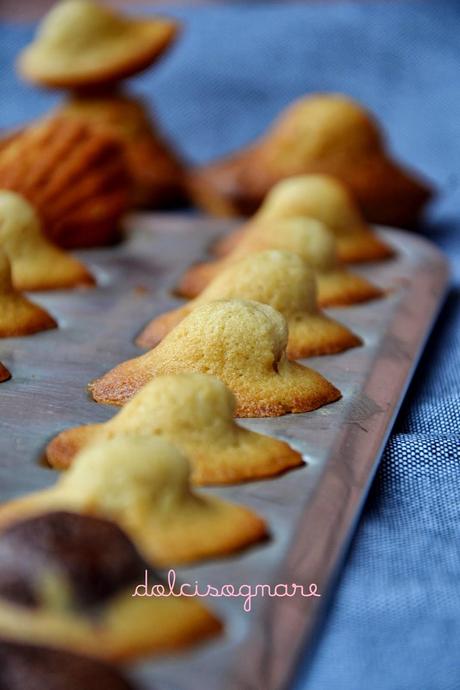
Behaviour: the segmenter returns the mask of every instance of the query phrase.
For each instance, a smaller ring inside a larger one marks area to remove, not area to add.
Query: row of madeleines
[[[291,106],[258,142],[228,159],[197,169],[189,169],[159,135],[140,103],[119,86],[121,80],[151,65],[176,36],[177,24],[169,19],[129,19],[87,0],[62,0],[45,20],[34,43],[20,57],[20,73],[35,83],[70,92],[59,111],[0,142],[0,328],[0,337],[19,336],[58,326],[57,320],[21,292],[95,286],[95,279],[81,263],[57,246],[85,246],[112,241],[121,216],[133,205],[155,205],[183,194],[216,215],[255,215],[213,247],[213,259],[187,270],[175,292],[191,300],[153,319],[136,339],[149,352],[116,368],[89,386],[95,401],[125,406],[109,422],[64,430],[45,448],[49,465],[65,471],[52,488],[22,497],[0,507],[0,659],[8,690],[23,690],[32,671],[48,690],[79,687],[129,690],[129,686],[116,672],[95,660],[121,661],[178,648],[219,633],[223,626],[203,601],[180,594],[180,583],[168,583],[159,569],[229,554],[267,539],[270,527],[250,509],[197,490],[196,486],[235,483],[272,477],[305,464],[301,456],[285,442],[241,428],[233,418],[307,412],[340,399],[340,391],[321,375],[295,360],[317,355],[334,354],[361,345],[361,338],[321,310],[330,306],[346,306],[383,297],[383,290],[346,268],[347,263],[385,260],[394,253],[364,220],[403,225],[414,222],[430,194],[428,187],[389,158],[377,125],[359,105],[341,95],[310,95]],[[143,598],[131,596],[148,571],[148,582],[159,593],[172,586],[176,596]],[[10,375],[0,364],[0,383]]]
[[[267,539],[270,530],[263,519],[248,508],[198,491],[195,486],[234,483],[271,477],[303,465],[302,456],[283,441],[239,427],[234,416],[271,416],[309,411],[340,399],[340,391],[318,373],[294,360],[315,355],[338,353],[361,344],[360,337],[321,311],[323,306],[352,304],[383,297],[382,290],[345,268],[345,260],[373,261],[390,257],[393,252],[366,224],[347,192],[337,181],[326,176],[299,176],[276,185],[259,212],[246,224],[214,248],[220,258],[188,270],[177,290],[196,297],[173,311],[155,318],[138,337],[139,343],[153,348],[138,358],[122,364],[90,385],[96,401],[125,405],[109,422],[64,430],[45,449],[49,464],[66,471],[53,487],[6,503],[0,509],[0,636],[95,655],[107,660],[125,660],[178,647],[218,633],[223,625],[201,600],[181,596],[178,584],[175,597],[132,598],[134,588],[147,570],[150,586],[168,587],[158,569],[225,555]],[[31,205],[16,193],[0,192],[0,227],[11,229],[1,238],[4,281],[2,296],[13,324],[28,303],[18,292],[21,282],[15,251],[14,228],[21,228],[21,244],[26,247],[28,235],[45,243],[44,258],[52,245],[40,235],[40,223]],[[65,274],[73,258],[53,247],[53,263]],[[24,261],[41,262],[30,254]]]
[[[253,218],[214,247],[214,252],[219,255],[215,260],[194,266],[185,274],[176,291],[184,296],[196,298],[186,305],[155,319],[138,338],[139,345],[151,347],[159,343],[168,332],[197,307],[216,300],[240,298],[268,304],[282,313],[289,324],[288,356],[295,358],[338,352],[360,342],[346,329],[320,313],[319,308],[364,302],[381,296],[381,290],[345,267],[345,263],[378,260],[390,257],[393,251],[367,225],[345,189],[333,178],[321,174],[291,178],[276,185]],[[94,277],[79,261],[58,247],[46,237],[44,224],[33,206],[15,192],[0,190],[0,299],[2,307],[0,337],[23,335],[57,326],[56,321],[20,292],[95,286]]]
[[[64,92],[63,102],[48,116],[0,139],[0,187],[18,192],[31,201],[40,213],[49,238],[68,248],[110,243],[116,238],[123,214],[134,206],[155,208],[191,202],[214,215],[238,216],[254,214],[274,185],[286,178],[306,174],[327,174],[339,180],[354,198],[365,218],[371,222],[406,227],[414,224],[433,193],[426,182],[397,163],[388,152],[378,124],[358,103],[340,94],[313,94],[301,98],[289,106],[256,142],[222,160],[198,167],[187,163],[166,140],[142,102],[126,86],[126,79],[155,64],[175,43],[180,30],[177,20],[162,17],[130,18],[90,0],[61,0],[45,17],[33,42],[20,55],[17,63],[19,74],[33,84]]]

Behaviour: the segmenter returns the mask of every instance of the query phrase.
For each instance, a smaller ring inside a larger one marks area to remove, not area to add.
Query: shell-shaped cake
[[[171,44],[177,33],[178,23],[170,18],[151,17],[147,19],[127,17],[100,3],[89,0],[62,0],[49,12],[40,25],[35,39],[21,54],[18,61],[19,72],[28,80],[48,87],[78,89],[105,85],[139,72],[150,66]]]
[[[303,464],[301,455],[284,442],[240,427],[234,421],[235,399],[230,390],[218,379],[204,374],[190,373],[158,377],[142,388],[113,419],[103,424],[88,425],[66,430],[60,434],[48,445],[46,454],[48,462],[55,468],[62,469],[69,466],[79,451],[98,440],[126,435],[137,437],[162,437],[180,449],[190,460],[192,472],[192,482],[196,484],[227,484],[276,475],[286,470]]]
[[[57,323],[43,308],[32,302],[14,288],[12,281],[10,263],[0,244],[0,338],[22,336],[29,335],[56,327]],[[7,380],[10,376],[8,371],[0,364],[0,381]]]
[[[250,215],[255,212],[273,185],[288,177],[312,173],[332,175],[343,183],[358,203],[367,220],[382,224],[401,226],[412,225],[433,193],[426,182],[394,161],[387,152],[384,139],[377,123],[370,114],[355,101],[341,94],[314,94],[300,99],[289,106],[261,138],[245,150],[196,170],[190,177],[190,192],[195,201],[207,211],[217,215]]]
[[[343,263],[377,261],[391,257],[394,253],[393,249],[377,236],[365,221],[352,197],[344,185],[329,175],[304,175],[285,179],[273,186],[259,209],[250,222],[222,240],[216,247],[215,254],[224,255],[233,248],[244,235],[255,225],[260,223],[262,229],[266,221],[286,219],[296,217],[314,218],[324,223],[336,238],[338,257]]]
[[[96,516],[112,520],[125,531],[141,554],[149,563],[160,566],[173,565],[226,554],[239,550],[267,537],[267,529],[264,521],[249,509],[210,495],[196,493],[191,486],[189,461],[179,450],[162,438],[133,437],[125,435],[99,441],[82,450],[70,468],[54,487],[11,501],[0,508],[0,526],[11,524],[19,519],[55,510],[63,510]]]
[[[320,221],[305,217],[294,217],[286,219],[270,220],[252,225],[244,234],[233,251],[224,257],[213,261],[196,264],[186,271],[176,289],[177,294],[190,298],[198,295],[219,275],[236,261],[264,250],[271,249],[287,251],[298,255],[315,270],[317,284],[317,299],[320,307],[343,306],[368,301],[382,296],[382,290],[362,277],[344,268],[338,259],[337,242],[332,232]]]
[[[79,122],[84,121],[102,133],[108,134],[119,142],[124,152],[130,178],[133,205],[144,207],[161,208],[184,202],[184,165],[177,154],[161,132],[151,112],[140,100],[120,91],[112,91],[101,96],[78,94],[74,95],[62,105],[58,112],[66,118],[76,118]]]
[[[100,131],[80,119],[61,116],[54,116],[32,125],[10,139],[0,150],[0,189],[8,189],[17,192],[29,200],[37,208],[43,223],[43,230],[51,240],[64,247],[86,247],[111,243],[117,238],[121,219],[131,204],[130,177],[122,146],[110,132]]]
[[[287,359],[288,329],[285,317],[268,305],[244,300],[223,300],[204,304],[196,308],[171,331],[157,347],[140,357],[124,362],[91,384],[90,388],[95,401],[121,405],[130,400],[141,387],[158,375],[191,372],[208,373],[222,380],[234,393],[237,403],[235,414],[241,417],[263,417],[310,411],[338,399],[341,392],[317,372]]]
[[[224,299],[245,299],[268,304],[278,311],[286,318],[289,331],[287,354],[290,359],[337,353],[361,344],[361,340],[348,329],[335,320],[326,316],[318,307],[315,270],[300,255],[292,252],[273,249],[254,253],[232,263],[222,270],[203,291],[200,296],[179,308],[158,316],[149,323],[136,341],[140,346],[155,347],[169,331],[195,308],[203,303]]]
[[[0,362],[0,383],[7,381],[11,379],[11,374],[7,368]]]
[[[60,289],[94,285],[94,279],[82,263],[50,242],[43,233],[41,221],[34,207],[22,196],[14,192],[0,190],[0,246],[8,258],[11,265],[12,280],[15,289],[27,291]]]
[[[146,588],[145,583],[166,589],[168,585],[156,569],[146,562],[126,533],[113,521],[75,511],[51,510],[17,520],[0,532],[0,638],[4,636],[23,642],[49,645],[109,660],[125,660],[182,647],[219,631],[220,622],[197,601],[180,595],[173,584],[174,596],[136,598],[133,593]],[[73,686],[63,682],[63,686],[45,685],[59,690]]]

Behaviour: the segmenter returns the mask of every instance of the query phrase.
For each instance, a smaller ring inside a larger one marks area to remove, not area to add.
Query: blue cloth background
[[[196,9],[164,8],[186,22],[183,38],[159,68],[132,81],[132,87],[150,99],[165,130],[192,161],[204,161],[247,143],[292,99],[311,90],[343,91],[357,98],[375,112],[386,127],[392,148],[402,159],[426,172],[441,190],[439,200],[433,207],[423,231],[451,255],[454,272],[454,285],[401,412],[360,523],[317,653],[308,674],[300,668],[295,690],[457,690],[460,686],[460,535],[459,466],[460,312],[459,305],[460,255],[460,2],[435,0],[431,2],[399,2],[304,4],[263,4],[201,7]],[[30,38],[33,28],[4,23],[1,30],[0,125],[12,126],[44,113],[57,98],[20,83],[11,69],[14,56]]]

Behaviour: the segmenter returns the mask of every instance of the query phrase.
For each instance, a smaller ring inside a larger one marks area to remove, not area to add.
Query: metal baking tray
[[[278,478],[209,491],[252,507],[269,521],[272,540],[234,556],[177,570],[178,579],[206,586],[283,583],[316,584],[321,598],[253,598],[251,613],[243,612],[243,601],[235,597],[207,600],[226,624],[221,637],[187,651],[135,664],[130,670],[142,688],[162,690],[275,690],[288,687],[300,651],[309,649],[328,594],[351,537],[391,427],[446,292],[448,277],[447,261],[435,247],[422,238],[399,230],[377,229],[399,252],[394,260],[353,268],[388,290],[385,300],[328,311],[364,338],[364,346],[339,355],[311,358],[308,363],[329,378],[343,392],[343,400],[310,413],[267,419],[244,420],[243,426],[284,439],[301,452],[309,465]],[[140,353],[132,340],[150,318],[180,303],[170,293],[183,271],[195,260],[203,259],[210,241],[232,227],[232,223],[187,215],[142,215],[127,220],[127,240],[114,248],[79,252],[98,278],[97,289],[35,294],[34,298],[58,318],[61,328],[28,338],[0,341],[0,359],[12,370],[13,380],[0,385],[0,497],[3,501],[21,493],[53,484],[56,473],[40,464],[44,448],[53,435],[69,426],[107,420],[117,410],[91,402],[85,384],[121,361]]]

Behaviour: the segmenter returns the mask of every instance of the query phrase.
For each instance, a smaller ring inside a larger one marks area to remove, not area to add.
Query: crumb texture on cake
[[[157,347],[140,357],[124,362],[91,384],[90,389],[95,401],[123,405],[145,384],[159,375],[192,372],[212,374],[224,382],[234,393],[237,403],[235,414],[242,417],[278,416],[284,414],[310,411],[339,398],[341,393],[317,372],[287,359],[288,327],[286,320],[280,313],[268,305],[245,300],[221,300],[199,305],[170,332]]]

